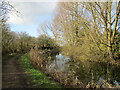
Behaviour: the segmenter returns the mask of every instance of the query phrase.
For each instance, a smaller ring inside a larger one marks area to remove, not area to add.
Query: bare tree
[[[113,47],[115,40],[115,38],[117,34],[117,32],[120,28],[119,23],[120,25],[120,22],[118,22],[120,18],[120,2],[102,2],[104,3],[99,2],[95,2],[93,3],[84,3],[83,5],[88,12],[89,12],[92,17],[92,19],[93,19],[91,24],[92,26],[93,27],[88,27],[89,29],[94,31],[94,33],[89,33],[94,42],[98,45],[99,45],[98,47],[102,52],[102,47],[101,49],[100,44],[104,45],[106,48],[108,57],[113,58]]]

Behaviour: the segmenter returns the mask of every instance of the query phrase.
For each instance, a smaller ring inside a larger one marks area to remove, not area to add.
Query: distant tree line
[[[1,33],[0,33],[2,37],[1,36],[1,41],[0,43],[2,43],[2,52],[3,54],[12,53],[21,53],[25,52],[23,53],[30,51],[31,48],[47,49],[50,49],[54,51],[54,52],[56,51],[52,49],[59,47],[58,46],[55,42],[54,39],[53,39],[48,36],[43,34],[44,35],[41,35],[37,38],[30,36],[25,32],[18,33],[11,31],[9,25],[8,26],[7,21],[9,18],[8,14],[13,11],[14,12],[17,14],[18,13],[20,13],[8,2],[3,0],[3,1],[0,2],[0,27]],[[58,51],[55,52],[58,53]]]

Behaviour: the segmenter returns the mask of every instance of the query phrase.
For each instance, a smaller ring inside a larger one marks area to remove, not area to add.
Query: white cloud
[[[112,2],[110,1],[115,2],[119,2],[119,0],[12,0],[13,3],[14,2]],[[10,1],[11,1],[11,0],[7,0]]]
[[[28,24],[35,23],[35,21],[34,17],[37,16],[41,16],[52,15],[54,12],[57,5],[57,2],[12,2],[12,3],[16,10],[18,10],[20,13],[18,17],[15,13],[16,12],[13,12],[9,14],[10,18],[8,21],[8,23],[17,24]]]
[[[58,2],[63,1],[61,2],[66,1],[71,1],[69,0],[9,0],[7,1],[14,2]]]

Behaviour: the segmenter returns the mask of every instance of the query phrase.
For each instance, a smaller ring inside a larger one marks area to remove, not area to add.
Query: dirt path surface
[[[25,72],[23,72],[19,67],[18,59],[19,60],[18,58],[21,56],[19,55],[17,55],[13,57],[8,60],[6,60],[6,61],[2,66],[2,88],[27,88],[28,87],[27,82],[27,80]]]

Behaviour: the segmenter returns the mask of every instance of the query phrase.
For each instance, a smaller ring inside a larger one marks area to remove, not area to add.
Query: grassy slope
[[[33,85],[30,87],[37,88],[61,88],[61,86],[57,83],[53,81],[52,81],[43,73],[35,69],[30,63],[28,58],[28,54],[24,54],[24,55],[20,57],[20,65],[25,72],[28,73],[29,82]]]

